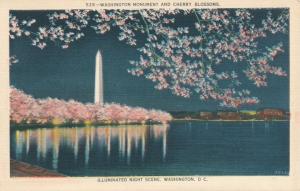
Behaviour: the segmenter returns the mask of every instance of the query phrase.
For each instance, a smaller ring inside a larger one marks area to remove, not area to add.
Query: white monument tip
[[[96,55],[97,57],[100,53],[101,56],[101,52],[98,48]]]

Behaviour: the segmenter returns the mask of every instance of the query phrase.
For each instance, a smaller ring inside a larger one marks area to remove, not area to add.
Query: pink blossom
[[[171,120],[171,115],[163,111],[153,110],[148,110],[138,107],[131,107],[114,103],[102,105],[89,103],[85,104],[72,100],[66,101],[58,99],[49,98],[43,99],[36,99],[29,95],[11,86],[10,103],[10,120],[15,123],[41,123],[39,124],[51,123],[54,121],[62,123],[82,123],[88,121],[95,123],[111,121],[117,123],[145,123],[148,119],[157,122],[166,123]]]

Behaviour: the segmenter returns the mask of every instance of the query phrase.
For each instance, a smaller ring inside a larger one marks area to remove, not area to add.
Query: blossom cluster
[[[24,35],[24,36],[28,36],[32,35],[31,32],[31,27],[36,21],[35,19],[23,20],[19,20],[17,17],[10,14],[9,17],[9,28],[10,36],[9,34],[10,39],[15,39],[16,37],[20,37]]]
[[[272,62],[277,57],[279,53],[284,52],[282,43],[278,43],[271,47],[265,47],[265,49],[259,49],[261,40],[268,36],[280,33],[286,34],[288,14],[284,11],[278,16],[274,18],[270,12],[260,26],[253,22],[253,16],[248,9],[224,10],[219,9],[211,10],[201,9],[201,10],[178,11],[182,14],[194,15],[195,19],[194,28],[190,27],[172,27],[161,22],[161,15],[149,10],[144,10],[140,11],[144,22],[144,28],[147,32],[148,36],[145,45],[139,48],[141,55],[139,60],[130,62],[134,67],[128,71],[135,76],[142,76],[156,83],[155,89],[169,89],[176,95],[189,98],[194,93],[198,94],[201,100],[213,99],[219,102],[221,106],[234,107],[239,107],[244,104],[256,104],[260,101],[257,97],[251,96],[251,92],[247,89],[241,88],[242,83],[239,79],[243,73],[235,69],[230,65],[239,65],[246,76],[255,85],[259,87],[267,85],[267,75],[288,76],[281,66],[274,66]]]
[[[84,36],[84,29],[90,27],[98,34],[104,34],[114,29],[118,32],[118,39],[130,45],[136,47],[140,54],[140,59],[130,61],[132,68],[128,69],[129,73],[136,76],[142,76],[154,82],[154,87],[159,90],[168,89],[175,95],[188,98],[195,94],[202,100],[217,100],[222,106],[237,107],[243,104],[255,104],[259,102],[258,98],[254,97],[248,89],[241,88],[243,84],[239,79],[245,76],[257,87],[267,86],[268,75],[287,76],[287,74],[281,66],[275,66],[273,62],[280,53],[284,52],[283,43],[275,40],[273,46],[261,48],[266,37],[275,38],[277,34],[287,34],[289,14],[287,9],[281,9],[281,12],[275,15],[270,10],[265,12],[265,18],[254,19],[253,9],[198,9],[182,10],[178,9],[170,10],[160,9],[156,10],[148,9],[140,10],[69,10],[52,12],[48,15],[49,25],[38,27],[38,31],[29,33],[33,45],[43,49],[51,40],[63,48],[68,48],[72,42]],[[27,32],[28,23],[33,21],[20,21],[14,16],[10,16],[10,36],[13,38]],[[193,25],[182,22],[175,22],[182,17],[187,17],[191,20]],[[240,69],[236,71],[235,64]]]
[[[17,55],[13,55],[9,57],[9,63],[10,65],[13,64],[20,62],[19,61],[16,56]]]
[[[10,100],[10,120],[15,123],[33,123],[44,124],[53,123],[57,124],[64,123],[136,123],[144,123],[148,121],[162,123],[166,123],[171,120],[171,114],[158,110],[153,109],[149,110],[138,107],[131,107],[114,103],[106,104],[102,105],[89,103],[87,104],[72,100],[67,101],[54,98],[36,99],[20,90],[13,87],[11,87]]]

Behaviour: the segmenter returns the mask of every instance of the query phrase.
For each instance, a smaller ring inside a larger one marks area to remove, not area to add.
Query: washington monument
[[[95,64],[95,86],[94,91],[95,89],[94,96],[94,103],[99,103],[97,104],[103,105],[104,101],[103,90],[103,69],[102,56],[100,50],[98,50],[96,55]]]

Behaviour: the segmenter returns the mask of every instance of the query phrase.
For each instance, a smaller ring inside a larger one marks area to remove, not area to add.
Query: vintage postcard
[[[299,86],[297,74],[299,58],[300,0],[291,0],[286,2],[276,1],[272,3],[228,1],[154,1],[134,1],[130,0],[112,1],[85,0],[81,1],[25,1],[1,1],[1,141],[1,190],[179,190],[183,189],[198,190],[300,190],[299,177],[299,122]]]

